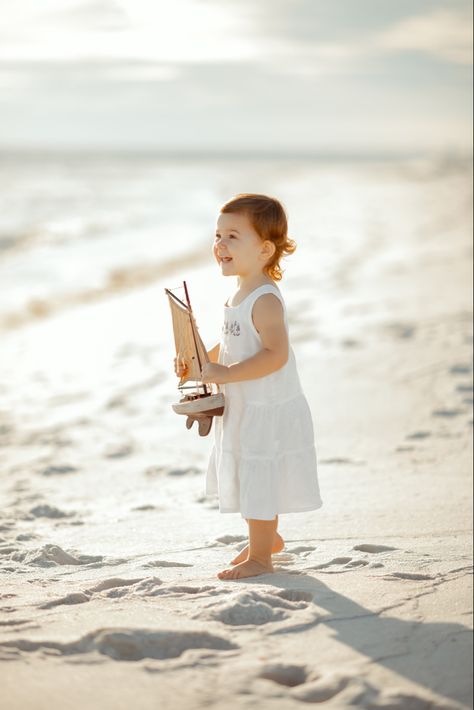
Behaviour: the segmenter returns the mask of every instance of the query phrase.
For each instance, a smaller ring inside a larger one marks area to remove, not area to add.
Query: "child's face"
[[[235,275],[249,277],[260,275],[265,264],[274,252],[275,247],[270,240],[263,241],[253,227],[245,214],[233,213],[219,214],[217,222],[213,250],[217,262],[221,267],[222,273],[226,276]],[[232,260],[225,260],[226,256]]]

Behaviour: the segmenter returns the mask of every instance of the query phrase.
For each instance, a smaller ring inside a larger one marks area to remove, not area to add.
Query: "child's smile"
[[[230,264],[233,260],[232,257],[222,256],[220,256],[221,264],[226,265]]]

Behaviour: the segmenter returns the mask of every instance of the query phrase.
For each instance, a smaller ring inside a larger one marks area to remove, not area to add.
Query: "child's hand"
[[[186,373],[188,369],[188,367],[186,364],[185,360],[181,357],[179,353],[178,353],[177,357],[174,358],[174,365],[175,373],[179,378],[183,377]]]
[[[210,362],[204,364],[201,373],[201,382],[206,383],[224,384],[228,382],[229,374],[229,369],[227,366],[215,363]]]

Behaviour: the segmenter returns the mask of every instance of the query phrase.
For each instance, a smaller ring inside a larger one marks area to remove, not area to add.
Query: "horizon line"
[[[397,149],[385,151],[375,149],[359,150],[351,150],[289,149],[285,150],[279,149],[240,149],[204,148],[167,149],[156,147],[151,148],[92,146],[4,146],[0,145],[0,156],[10,157],[55,157],[61,155],[65,157],[139,157],[179,159],[195,158],[202,159],[221,159],[230,158],[240,160],[262,159],[289,159],[310,160],[319,159],[334,160],[357,159],[355,160],[440,158],[449,159],[473,159],[473,150],[456,148]]]

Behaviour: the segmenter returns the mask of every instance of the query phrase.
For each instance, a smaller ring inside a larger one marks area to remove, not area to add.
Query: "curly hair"
[[[279,263],[284,256],[291,254],[296,250],[296,242],[288,237],[288,221],[285,209],[278,199],[261,194],[241,193],[224,204],[220,211],[222,213],[244,213],[263,242],[267,240],[272,241],[276,248],[273,255],[264,266],[263,270],[271,279],[278,281],[282,279],[283,272]]]

